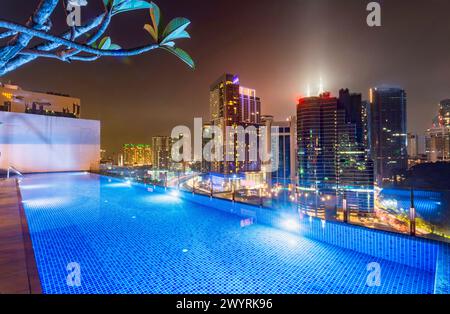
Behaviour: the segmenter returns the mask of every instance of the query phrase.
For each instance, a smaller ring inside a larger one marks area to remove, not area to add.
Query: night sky
[[[326,89],[334,94],[343,86],[367,96],[369,87],[384,84],[401,85],[408,93],[408,126],[410,131],[422,133],[430,125],[440,100],[450,97],[450,24],[448,20],[450,0],[396,0],[382,1],[382,28],[369,28],[366,23],[367,0],[156,0],[166,20],[179,16],[188,18],[193,22],[189,29],[192,39],[179,41],[178,45],[190,53],[197,63],[197,69],[193,71],[175,57],[164,51],[151,52],[128,60],[107,58],[91,63],[78,63],[67,64],[56,60],[43,59],[37,60],[0,79],[4,82],[10,80],[26,89],[66,93],[82,99],[82,117],[102,120],[102,146],[110,152],[118,150],[123,143],[150,143],[152,135],[168,135],[173,127],[180,124],[190,125],[194,117],[209,117],[209,85],[224,72],[239,73],[242,85],[256,89],[263,102],[263,114],[272,114],[281,120],[295,112],[296,97],[305,95],[308,82],[315,90],[321,76]],[[128,13],[114,18],[109,34],[115,42],[126,48],[148,44],[152,39],[141,27],[150,20],[147,10]],[[0,0],[0,18],[24,23],[40,0]],[[83,11],[85,20],[100,12],[99,0],[89,0],[89,8]],[[53,20],[55,27],[53,32],[58,35],[63,29],[63,12],[61,7]]]

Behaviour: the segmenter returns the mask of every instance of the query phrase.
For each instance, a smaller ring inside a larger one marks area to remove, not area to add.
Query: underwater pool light
[[[282,226],[287,230],[290,231],[294,231],[298,230],[300,226],[298,222],[294,219],[287,219],[282,222]]]

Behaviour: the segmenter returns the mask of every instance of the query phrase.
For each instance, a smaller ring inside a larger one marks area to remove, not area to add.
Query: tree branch
[[[14,36],[18,33],[13,31],[12,31],[8,31],[0,34],[0,39],[3,39],[9,37]]]
[[[34,60],[40,56],[28,55],[18,55],[9,61],[2,67],[0,67],[0,76],[12,71]],[[84,26],[76,28],[75,39],[91,31],[99,26],[104,20],[105,14],[101,14],[93,19],[88,23]],[[51,51],[56,49],[62,46],[58,43],[53,42],[43,43],[31,49],[42,51]],[[71,31],[68,31],[59,36],[66,39],[70,39],[72,34]]]
[[[33,37],[28,33],[23,34],[19,33],[4,47],[0,48],[0,68],[4,66],[8,61],[19,53],[22,49],[26,48],[29,43]],[[54,11],[59,0],[41,0],[37,9],[26,25],[34,29],[45,29],[45,24],[48,23],[50,17],[53,12]]]
[[[48,34],[48,33],[30,28],[14,23],[0,20],[0,27],[5,28],[16,31],[22,33],[26,33],[33,37],[37,37],[46,40],[57,43],[61,45],[76,49],[82,52],[88,53],[101,56],[133,56],[147,52],[154,49],[159,48],[159,45],[155,44],[144,46],[138,48],[132,49],[106,50],[97,49],[87,45],[79,44],[75,42],[59,37]],[[37,52],[28,50],[23,53],[19,52],[19,53],[27,55],[29,54],[33,55]],[[60,56],[65,59],[64,53]]]

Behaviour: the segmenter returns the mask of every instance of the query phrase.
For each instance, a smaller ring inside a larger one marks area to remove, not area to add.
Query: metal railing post
[[[414,195],[414,190],[412,186],[411,189],[411,203],[409,215],[410,223],[410,235],[412,236],[416,236],[416,213]]]
[[[348,223],[349,219],[349,215],[347,205],[347,199],[344,191],[343,204],[343,210],[344,218],[343,216],[344,222],[344,223]]]

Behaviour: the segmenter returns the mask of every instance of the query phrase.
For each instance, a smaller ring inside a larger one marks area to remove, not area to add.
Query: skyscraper
[[[337,118],[337,105],[338,101],[336,97],[331,97],[330,93],[324,93],[317,97],[300,98],[297,107],[297,125],[298,147],[298,163],[299,187],[301,191],[299,202],[299,209],[304,212],[318,216],[324,216],[327,209],[336,208],[336,192],[338,183],[337,170],[336,146],[337,140],[336,122]],[[331,200],[333,198],[332,202],[327,203],[321,202],[322,198]]]
[[[365,211],[373,211],[373,167],[365,142],[365,108],[359,94],[350,94],[348,90],[340,90],[340,98],[332,97],[329,92],[316,97],[301,98],[297,107],[298,164],[299,187],[301,191],[299,202],[300,210],[318,215],[334,214],[337,209],[346,205],[351,209]]]
[[[211,85],[210,90],[210,102],[211,124],[221,130],[223,138],[217,138],[218,142],[223,143],[222,148],[223,155],[221,161],[215,161],[211,163],[211,171],[226,175],[254,171],[260,171],[261,167],[260,162],[250,160],[249,156],[251,151],[257,149],[258,142],[251,139],[259,136],[260,118],[260,99],[256,97],[256,91],[248,88],[240,87],[240,81],[238,76],[231,74],[224,74]],[[242,127],[248,131],[244,141],[239,141],[234,131],[237,127]],[[244,162],[238,152],[243,149],[245,157]],[[231,150],[226,150],[230,143],[235,147]]]
[[[450,100],[448,99],[440,102],[439,107],[438,114],[436,118],[434,119],[432,127],[426,131],[426,150],[427,158],[429,162],[445,161],[450,161]]]
[[[426,143],[426,148],[427,160],[430,162],[446,161],[450,161],[450,129],[445,127],[434,127],[427,130],[425,135]]]
[[[256,90],[240,86],[239,91],[241,111],[241,121],[248,123],[257,123],[257,124],[261,123],[261,103],[260,98],[256,97]]]
[[[361,100],[363,95],[356,93],[352,93],[347,89],[340,89],[339,94],[337,112],[337,156],[338,190],[338,206],[342,208],[345,202],[348,210],[371,212],[374,207],[374,168],[368,147],[368,103]]]
[[[261,121],[265,124],[267,135],[266,134],[267,145],[271,148],[270,152],[272,155],[269,166],[272,168],[270,173],[266,175],[269,182],[267,183],[279,183],[285,185],[291,184],[296,185],[296,176],[297,172],[296,167],[296,149],[297,145],[296,130],[296,117],[291,117],[285,121],[274,121],[274,116],[261,116]]]
[[[438,116],[439,126],[450,128],[450,99],[446,99],[446,100],[441,101],[439,107],[439,114]]]
[[[154,136],[152,139],[152,148],[153,164],[153,168],[158,169],[168,169],[170,164],[171,156],[171,138],[167,136]]]
[[[407,148],[407,119],[406,110],[407,100],[406,93],[403,89],[395,87],[379,87],[370,89],[370,101],[371,105],[370,112],[370,143],[371,155],[375,163],[375,175],[378,186],[383,186],[383,184],[395,182],[403,176],[408,167]]]

